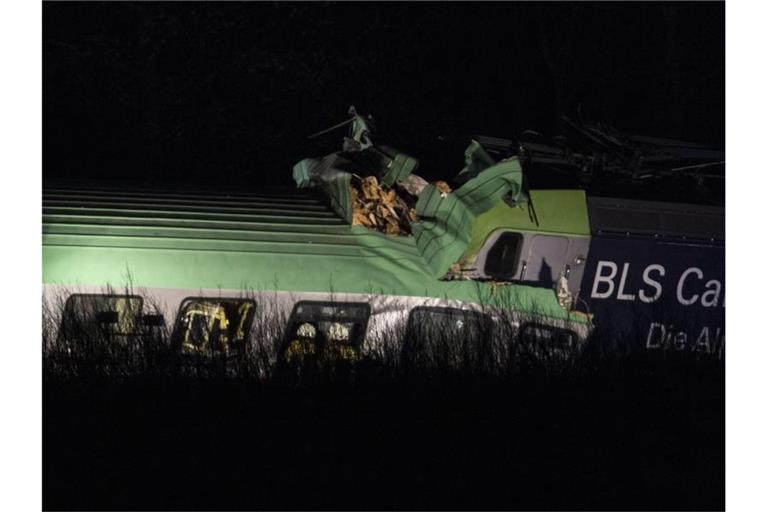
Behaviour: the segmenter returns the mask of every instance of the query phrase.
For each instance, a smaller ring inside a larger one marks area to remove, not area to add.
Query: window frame
[[[483,269],[484,274],[498,280],[518,280],[520,277],[520,264],[523,247],[525,244],[525,238],[522,233],[514,231],[503,231],[496,239],[486,254]],[[517,242],[513,259],[512,272],[506,273],[491,271],[491,267],[495,261],[492,257],[495,249],[506,239],[514,236]]]
[[[435,312],[444,314],[445,312],[459,313],[455,316],[474,317],[473,321],[481,321],[491,337],[495,335],[495,324],[493,316],[486,312],[447,306],[429,306],[423,305],[414,307],[410,310],[406,324],[405,336],[401,352],[401,363],[407,365],[412,365],[416,362],[420,350],[423,350],[424,346],[414,346],[413,343],[418,340],[418,336],[413,335],[418,332],[418,328],[414,327],[415,315],[421,312]],[[477,364],[481,364],[483,354],[482,350],[488,347],[477,347],[477,360],[472,363]],[[489,340],[479,339],[481,345]],[[461,349],[463,351],[467,348],[462,345]]]
[[[361,307],[364,311],[364,318],[360,324],[360,331],[358,339],[351,339],[349,344],[359,352],[361,352],[363,347],[366,336],[372,309],[369,303],[365,301],[343,301],[299,300],[294,305],[287,321],[279,351],[279,358],[283,359],[288,348],[292,341],[292,333],[297,329],[300,324],[305,323],[319,322],[325,316],[321,315],[319,317],[306,320],[297,319],[298,311],[299,307],[311,306],[341,308],[345,307],[350,308],[357,308]],[[343,316],[341,320],[355,324],[357,319],[351,316]],[[325,344],[327,341],[323,332],[322,338],[318,338],[320,343]],[[340,317],[334,317],[333,320],[335,320]],[[321,331],[318,328],[318,335]]]
[[[185,304],[192,301],[219,302],[227,302],[250,303],[252,307],[246,318],[246,324],[243,326],[244,336],[242,343],[234,344],[234,348],[240,350],[245,350],[250,346],[252,326],[255,319],[257,304],[255,300],[249,298],[225,297],[187,296],[180,301],[179,306],[170,336],[170,344],[173,350],[185,352],[183,340],[180,333],[181,322],[183,314],[185,310]],[[208,340],[208,346],[205,350],[201,350],[195,353],[212,354],[218,354],[227,353],[218,348],[215,349],[210,347],[210,340]]]
[[[64,324],[69,321],[70,315],[75,314],[73,302],[78,299],[82,298],[91,299],[117,299],[138,300],[138,306],[132,324],[133,329],[128,332],[110,332],[106,335],[113,337],[123,337],[132,336],[140,333],[143,322],[144,300],[143,296],[132,294],[116,294],[112,293],[108,294],[90,293],[73,293],[68,296],[64,304],[61,318],[59,322],[57,336],[57,343],[71,341],[66,333],[72,328]],[[106,312],[101,311],[94,311],[93,324],[97,327],[102,323],[98,321],[98,315]]]
[[[546,324],[539,322],[529,321],[521,324],[518,333],[518,342],[524,347],[532,347],[536,349],[540,349],[544,348],[552,353],[560,353],[566,350],[573,350],[579,346],[579,336],[575,331],[565,328]],[[536,336],[537,339],[526,339],[526,331],[530,329],[546,330],[553,333],[553,337],[543,341],[540,336]],[[563,334],[569,338],[569,342],[567,346],[552,346],[552,338]]]

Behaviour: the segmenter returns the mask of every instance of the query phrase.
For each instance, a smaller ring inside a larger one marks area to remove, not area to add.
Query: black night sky
[[[517,140],[527,129],[549,137],[563,133],[562,114],[611,125],[625,133],[700,142],[716,149],[725,149],[725,2],[424,3],[43,2],[43,187],[110,181],[110,187],[254,193],[232,208],[246,212],[194,216],[180,209],[215,209],[200,198],[163,198],[169,204],[155,217],[152,198],[108,196],[140,213],[109,213],[121,206],[94,207],[92,215],[69,215],[81,196],[84,204],[102,204],[82,191],[55,198],[67,213],[43,226],[52,267],[77,266],[91,240],[68,242],[81,234],[99,233],[100,269],[130,251],[133,262],[148,254],[144,273],[158,277],[170,258],[190,247],[189,260],[203,267],[273,262],[276,272],[313,272],[310,264],[282,268],[278,255],[293,249],[263,249],[268,239],[290,247],[295,238],[281,237],[294,227],[272,217],[290,212],[297,237],[305,232],[338,255],[340,270],[355,249],[355,258],[380,257],[375,242],[342,247],[353,232],[323,228],[341,221],[309,200],[293,215],[293,203],[264,201],[257,192],[292,185],[292,166],[300,160],[341,150],[343,131],[310,140],[307,136],[348,118],[347,107],[373,115],[375,144],[392,146],[421,160],[418,175],[449,180],[464,167],[464,151],[474,133]],[[267,360],[291,339],[284,319],[265,308],[269,289],[261,288],[252,347],[267,346],[263,366],[247,366],[256,358],[192,358],[175,350],[164,327],[183,316],[146,314],[130,321],[127,310],[91,310],[104,345],[83,339],[84,354],[124,354],[125,376],[118,365],[102,378],[89,359],[43,331],[44,346],[68,347],[51,356],[43,352],[43,508],[47,510],[721,510],[725,508],[725,360],[671,347],[687,336],[680,324],[652,324],[666,339],[663,351],[646,350],[651,335],[641,335],[637,352],[622,349],[637,340],[597,336],[581,349],[561,323],[541,324],[536,304],[544,288],[521,294],[520,335],[492,334],[483,327],[480,349],[467,351],[474,328],[456,353],[491,355],[466,359],[501,360],[493,347],[509,346],[503,364],[510,367],[498,376],[470,365],[460,371],[411,373],[406,363],[387,367],[374,358],[347,358],[355,364],[326,367],[316,363],[289,369]],[[589,183],[588,194],[722,204],[725,175]],[[653,286],[647,271],[676,274],[655,252],[639,253],[630,274]],[[658,240],[659,251],[696,251],[706,243]],[[545,344],[522,342],[525,326],[551,333]],[[613,264],[619,301],[631,263]],[[380,319],[399,315],[398,297],[386,296]],[[138,286],[125,292],[145,296],[143,312],[158,311],[150,294]],[[269,252],[262,260],[228,256],[241,251]],[[524,169],[531,189],[550,179]],[[65,322],[53,321],[43,303],[43,330]],[[123,313],[141,335],[122,333]],[[684,276],[707,266],[686,260]],[[178,271],[193,277],[196,267]]]
[[[44,179],[106,179],[253,188],[290,183],[290,167],[299,159],[338,150],[342,132],[311,142],[305,136],[345,119],[348,104],[375,116],[378,142],[392,145],[421,159],[421,173],[430,178],[455,174],[462,166],[462,152],[473,132],[515,139],[526,128],[556,136],[561,113],[572,114],[580,103],[586,117],[611,124],[629,133],[680,138],[724,148],[725,82],[724,3],[486,3],[133,3],[44,3],[44,47]]]

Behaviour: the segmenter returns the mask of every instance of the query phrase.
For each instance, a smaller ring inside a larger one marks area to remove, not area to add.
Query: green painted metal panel
[[[476,217],[499,203],[503,203],[502,198],[510,194],[515,195],[519,194],[522,180],[522,171],[517,159],[505,161],[487,169],[450,194],[445,195],[432,185],[425,188],[420,195],[416,207],[419,221],[412,224],[413,230],[417,245],[435,277],[442,277],[449,269],[465,252],[471,241]]]
[[[222,213],[228,206],[230,196],[201,196],[188,200],[176,195],[156,195],[150,202],[141,194],[123,193],[119,195],[60,191],[43,194],[43,279],[46,284],[103,286],[125,286],[128,272],[137,287],[250,289],[307,292],[342,292],[435,297],[502,306],[559,318],[570,316],[558,304],[553,290],[514,285],[493,285],[472,281],[442,281],[438,279],[471,243],[471,226],[512,189],[515,182],[506,172],[488,169],[445,198],[432,188],[420,200],[423,219],[413,224],[416,236],[389,236],[358,226],[352,226],[333,214],[332,204],[302,193],[302,212],[291,212],[289,195],[271,202],[267,196],[258,200],[274,215],[241,211]],[[348,186],[341,177],[338,181],[337,201],[342,201]],[[66,207],[51,207],[57,201],[73,202]],[[238,197],[235,201],[248,203],[248,197]]]
[[[43,249],[43,280],[45,284],[84,285],[123,287],[131,279],[134,286],[158,288],[211,288],[276,291],[364,293],[436,297],[512,308],[556,318],[568,318],[569,314],[559,306],[551,290],[520,286],[494,286],[470,281],[441,281],[430,278],[422,266],[412,258],[392,258],[374,254],[369,258],[348,255],[329,258],[322,255],[270,252],[235,252],[224,250],[200,250],[152,249],[94,246],[62,246],[45,243]],[[577,315],[573,320],[582,321]]]
[[[350,225],[352,221],[352,210],[350,192],[350,187],[351,175],[346,173],[337,175],[334,179],[328,181],[324,184],[324,188],[329,199],[331,206],[336,213]]]
[[[334,153],[320,159],[305,159],[297,163],[293,169],[293,178],[299,188],[319,187],[323,189],[334,212],[342,219],[351,224],[352,218],[352,211],[350,193],[350,186],[351,174],[337,168],[342,160],[340,156]]]
[[[418,166],[418,160],[404,153],[396,152],[389,165],[388,169],[381,179],[382,184],[391,187],[397,182],[404,181]]]
[[[586,196],[583,190],[529,190],[530,202],[513,207],[503,202],[499,202],[482,214],[478,215],[471,230],[472,236],[464,255],[475,255],[480,249],[489,235],[499,229],[508,229],[518,231],[562,234],[568,236],[590,236],[589,220],[586,203]]]

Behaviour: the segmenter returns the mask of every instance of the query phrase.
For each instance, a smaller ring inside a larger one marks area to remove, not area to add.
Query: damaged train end
[[[528,356],[567,357],[584,345],[592,330],[591,316],[574,308],[586,252],[587,220],[583,192],[523,190],[522,169],[515,158],[490,162],[477,142],[468,149],[456,189],[443,182],[429,184],[414,174],[418,161],[393,149],[359,142],[345,144],[347,150],[300,162],[293,170],[298,189],[266,194],[220,194],[51,184],[43,192],[44,311],[49,311],[48,344],[69,352],[85,337],[98,337],[108,346],[124,346],[153,332],[174,352],[196,356],[222,355],[233,359],[257,349],[263,374],[278,366],[303,361],[382,361],[398,367],[498,368],[513,361],[524,346]],[[358,139],[367,132],[356,129]]]

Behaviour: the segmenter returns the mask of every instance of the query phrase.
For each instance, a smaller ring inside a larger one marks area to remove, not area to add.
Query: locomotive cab
[[[530,190],[530,203],[514,206],[502,203],[477,218],[473,231],[473,237],[463,263],[465,267],[472,267],[475,278],[479,279],[517,283],[556,290],[563,306],[569,306],[577,299],[588,254],[590,237],[586,201],[583,191],[575,190]]]

